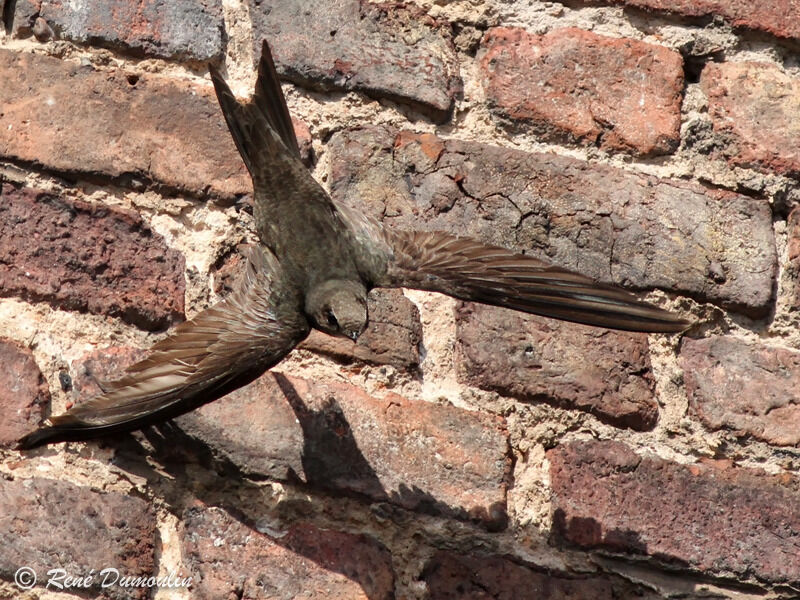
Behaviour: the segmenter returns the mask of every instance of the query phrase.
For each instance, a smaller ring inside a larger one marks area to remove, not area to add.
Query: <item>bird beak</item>
[[[361,332],[352,331],[347,337],[349,337],[352,341],[356,342]]]

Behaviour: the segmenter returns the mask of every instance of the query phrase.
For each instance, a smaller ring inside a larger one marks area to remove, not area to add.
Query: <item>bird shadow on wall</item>
[[[250,440],[256,447],[242,448],[249,440],[224,441],[223,429],[237,425],[220,419],[215,425],[220,435],[211,435],[206,427],[201,437],[184,417],[145,430],[114,442],[116,453],[114,464],[121,469],[146,480],[148,491],[160,498],[179,519],[183,520],[200,505],[220,508],[250,530],[260,531],[270,542],[315,562],[324,569],[344,575],[359,585],[370,599],[387,597],[375,582],[377,577],[346,552],[331,553],[321,550],[320,543],[305,543],[295,535],[295,527],[320,524],[322,528],[336,528],[338,501],[343,515],[347,506],[360,505],[369,513],[380,516],[380,528],[405,528],[417,512],[479,523],[486,530],[497,530],[505,527],[507,520],[505,505],[493,506],[483,513],[448,504],[417,485],[403,483],[385,484],[360,447],[345,411],[335,395],[309,400],[287,376],[268,373],[276,385],[270,387],[290,410],[291,418],[299,427],[299,460],[273,455],[276,469],[272,471],[241,460],[242,452],[259,453],[258,440]],[[270,481],[290,482],[301,498],[272,503],[263,483]],[[387,572],[391,573],[391,556],[379,541],[369,538],[358,543],[371,545],[386,556]],[[259,409],[270,410],[280,408],[273,396]],[[234,404],[233,409],[241,420],[247,420],[246,411]],[[256,395],[247,399],[249,403],[260,403],[265,400]],[[344,516],[342,530],[348,529]],[[324,500],[316,503],[313,495]]]

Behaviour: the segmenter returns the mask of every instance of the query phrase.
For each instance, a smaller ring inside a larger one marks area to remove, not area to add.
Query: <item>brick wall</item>
[[[40,578],[30,597],[76,597],[45,589],[48,568],[81,578],[111,566],[127,576],[192,576],[191,589],[102,588],[97,575],[80,594],[116,598],[620,599],[629,598],[795,598],[800,585],[800,213],[800,7],[797,2],[609,0],[558,2],[471,0],[381,3],[364,0],[212,0],[128,1],[0,0],[6,34],[0,33],[0,576],[0,597],[19,597],[16,570],[29,565]],[[23,454],[7,449],[43,417],[99,390],[98,381],[115,377],[171,326],[220,298],[240,263],[235,247],[253,238],[249,180],[226,130],[206,73],[207,60],[222,64],[238,94],[252,90],[254,57],[263,36],[271,41],[307,162],[332,195],[398,226],[448,230],[523,250],[641,293],[642,297],[703,321],[684,338],[602,331],[410,291],[373,293],[370,327],[356,346],[317,333],[270,373],[226,398],[156,429],[97,443],[59,445]]]

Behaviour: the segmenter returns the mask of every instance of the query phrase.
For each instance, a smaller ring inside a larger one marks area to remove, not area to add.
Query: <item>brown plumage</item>
[[[87,439],[138,428],[182,414],[248,383],[278,362],[314,328],[356,340],[367,324],[366,294],[374,287],[407,287],[444,293],[459,298],[579,323],[633,331],[676,333],[684,330],[692,323],[674,314],[642,302],[627,291],[504,249],[443,233],[391,231],[362,213],[336,204],[302,165],[293,127],[268,46],[264,42],[254,97],[248,104],[238,102],[220,74],[211,66],[211,77],[229,129],[254,182],[254,215],[261,246],[251,253],[243,280],[228,298],[175,328],[170,336],[153,347],[148,357],[128,369],[127,374],[94,399],[78,404],[64,414],[47,419],[44,426],[19,441],[22,449],[59,441]]]

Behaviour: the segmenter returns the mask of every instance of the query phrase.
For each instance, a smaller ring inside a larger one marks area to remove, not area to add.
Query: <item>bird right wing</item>
[[[444,293],[463,300],[479,302],[558,319],[621,330],[670,333],[682,332],[692,324],[678,315],[641,301],[634,295],[618,287],[600,283],[588,277],[500,247],[486,245],[478,241],[437,232],[417,232],[395,231],[386,229],[383,234],[392,254],[382,281],[374,282],[379,286],[413,288]]]
[[[125,376],[107,386],[103,394],[73,407],[64,414],[47,419],[43,427],[23,437],[17,448],[27,449],[54,442],[89,439],[118,432],[130,431],[175,417],[216,399],[253,380],[288,354],[309,332],[308,322],[300,311],[298,299],[284,281],[281,269],[275,258],[257,247],[251,252],[244,275],[238,286],[226,299],[176,327],[170,336],[154,345],[148,357],[128,368]]]

